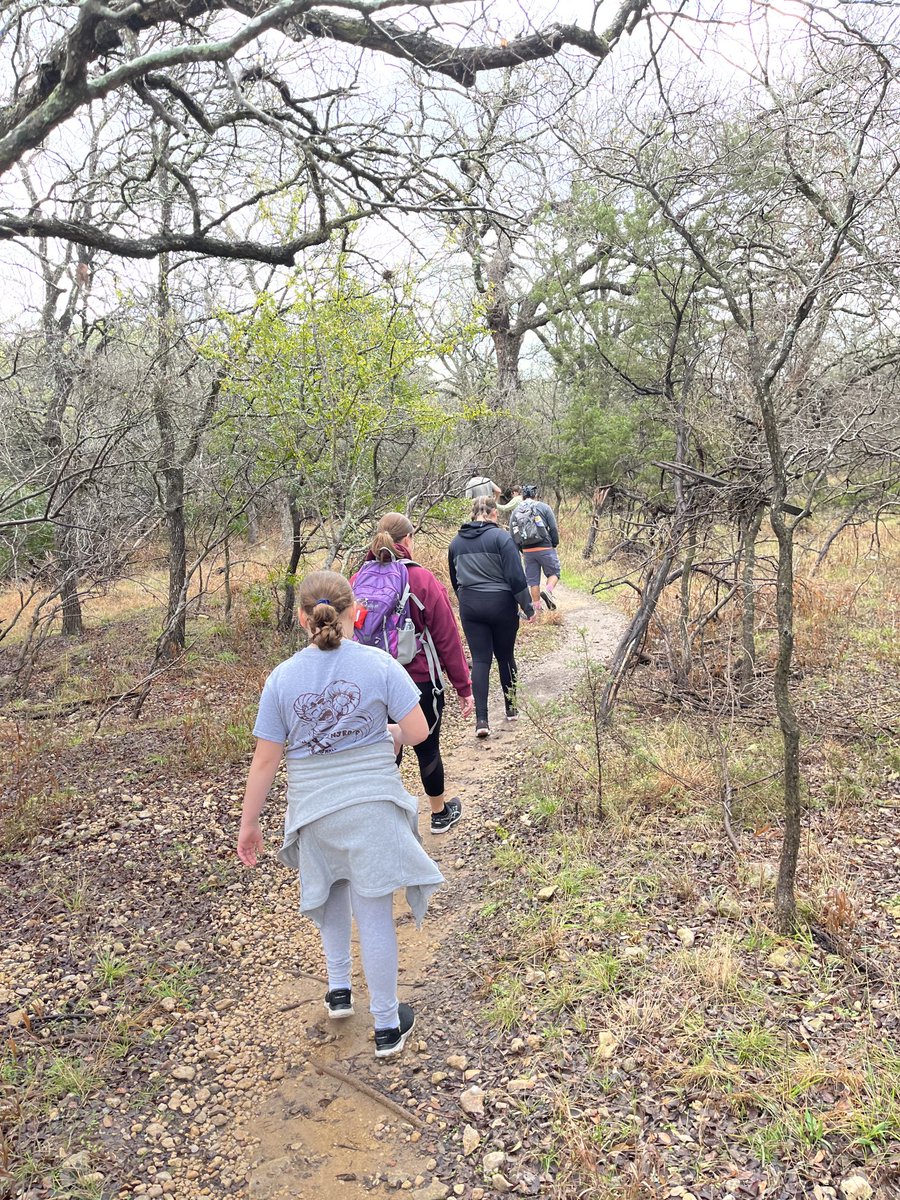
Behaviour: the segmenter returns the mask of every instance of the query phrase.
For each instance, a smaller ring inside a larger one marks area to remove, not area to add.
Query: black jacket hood
[[[492,529],[496,530],[498,527],[494,522],[488,521],[479,521],[477,522],[467,522],[462,525],[459,530],[459,536],[470,539],[477,538],[481,536]]]

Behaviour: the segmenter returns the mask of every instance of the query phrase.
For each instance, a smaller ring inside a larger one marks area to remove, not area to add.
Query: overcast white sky
[[[783,69],[789,70],[793,56],[802,54],[797,36],[801,27],[788,2],[779,14],[752,0],[726,0],[714,10],[721,24],[714,30],[700,21],[679,21],[677,38],[670,34],[664,55],[672,73],[704,76],[717,82],[734,77],[736,88],[742,86],[741,74],[753,68],[757,48],[767,35],[774,41],[794,42],[783,58]],[[485,5],[469,3],[445,5],[431,12],[443,24],[446,40],[467,40],[475,12],[484,12],[484,22],[478,22],[476,40],[511,37],[533,28],[543,28],[553,21],[588,24],[595,6],[587,0],[556,0],[525,4],[510,0],[488,0]],[[9,243],[0,243],[4,285],[0,290],[0,317],[5,323],[18,321],[41,299],[35,290],[34,247],[18,248]],[[633,83],[635,65],[646,62],[648,37],[643,29],[623,41],[598,73],[591,90],[599,111],[613,111],[617,92]],[[435,248],[416,231],[417,249],[385,223],[368,225],[362,237],[366,249],[390,262],[428,258]],[[152,262],[118,262],[97,281],[96,304],[102,307],[116,285],[127,288],[151,280],[155,271]],[[361,57],[361,84],[388,99],[404,73],[396,63],[373,54]],[[52,148],[64,154],[78,145],[80,135],[72,123],[52,136]],[[602,30],[618,6],[608,2],[601,7],[597,24]],[[278,55],[278,35],[268,35],[263,46],[267,55]],[[479,77],[478,89],[492,88],[497,75],[487,74]],[[10,202],[20,190],[8,181],[0,189]],[[36,164],[48,168],[51,152],[36,153]],[[408,221],[400,224],[406,232],[416,226]],[[462,112],[467,102],[461,94],[458,103]],[[661,37],[662,25],[657,21],[656,36]],[[0,59],[7,48],[0,44]]]

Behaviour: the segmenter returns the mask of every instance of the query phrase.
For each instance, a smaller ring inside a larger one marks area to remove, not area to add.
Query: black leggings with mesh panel
[[[442,795],[445,789],[445,778],[439,743],[442,717],[445,701],[445,691],[435,695],[430,680],[423,682],[413,680],[420,692],[420,704],[431,731],[426,739],[413,748],[417,758],[422,785],[427,797],[436,797]],[[402,749],[397,758],[398,766],[402,757]]]

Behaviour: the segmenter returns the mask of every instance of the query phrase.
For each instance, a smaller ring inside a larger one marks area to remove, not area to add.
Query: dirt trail
[[[430,986],[440,974],[441,945],[482,901],[481,869],[466,856],[472,839],[490,814],[486,800],[507,789],[528,734],[527,721],[511,727],[502,719],[502,709],[493,717],[493,738],[477,743],[470,734],[446,756],[453,790],[463,801],[464,822],[447,837],[432,838],[422,817],[425,842],[446,878],[422,931],[416,931],[402,904],[397,907],[400,928],[401,996],[418,1010],[417,1028],[400,1060],[374,1060],[361,969],[356,965],[356,1015],[343,1022],[328,1022],[322,1006],[324,983],[312,973],[285,971],[283,963],[290,950],[282,938],[278,948],[280,969],[246,1012],[234,1014],[233,1026],[246,1025],[250,1042],[253,1028],[275,1028],[286,1059],[265,1095],[239,1110],[235,1136],[247,1148],[249,1193],[253,1200],[312,1197],[322,1200],[352,1200],[371,1195],[374,1176],[421,1198],[444,1196],[447,1187],[431,1179],[436,1164],[428,1149],[430,1123],[439,1134],[446,1123],[419,1107],[412,1125],[356,1087],[315,1069],[324,1062],[409,1110],[418,1102],[403,1092],[410,1075],[446,1070],[446,1055],[466,1047],[442,1042],[440,1007]],[[607,659],[626,623],[620,613],[561,586],[557,594],[564,621],[556,648],[522,670],[522,692],[544,701],[566,694],[581,650],[580,628],[585,630],[591,656]],[[258,937],[266,937],[265,921]]]

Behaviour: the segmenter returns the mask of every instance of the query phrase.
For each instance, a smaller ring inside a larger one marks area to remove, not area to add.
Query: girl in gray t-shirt
[[[413,1009],[397,1000],[398,948],[392,909],[393,892],[403,886],[417,923],[421,923],[430,895],[444,879],[423,848],[417,832],[417,800],[404,789],[395,759],[401,745],[416,745],[428,736],[428,725],[419,705],[419,692],[403,668],[388,653],[352,642],[355,604],[348,581],[332,571],[312,573],[298,589],[300,620],[312,644],[275,668],[265,683],[253,732],[258,740],[246,787],[237,849],[240,860],[252,868],[264,846],[258,820],[283,755],[289,778],[284,842],[277,857],[300,872],[302,910],[320,929],[328,974],[325,1008],[335,1020],[353,1015],[350,952],[351,913],[356,920],[375,1029],[376,1056],[385,1057],[400,1052],[414,1023]]]

